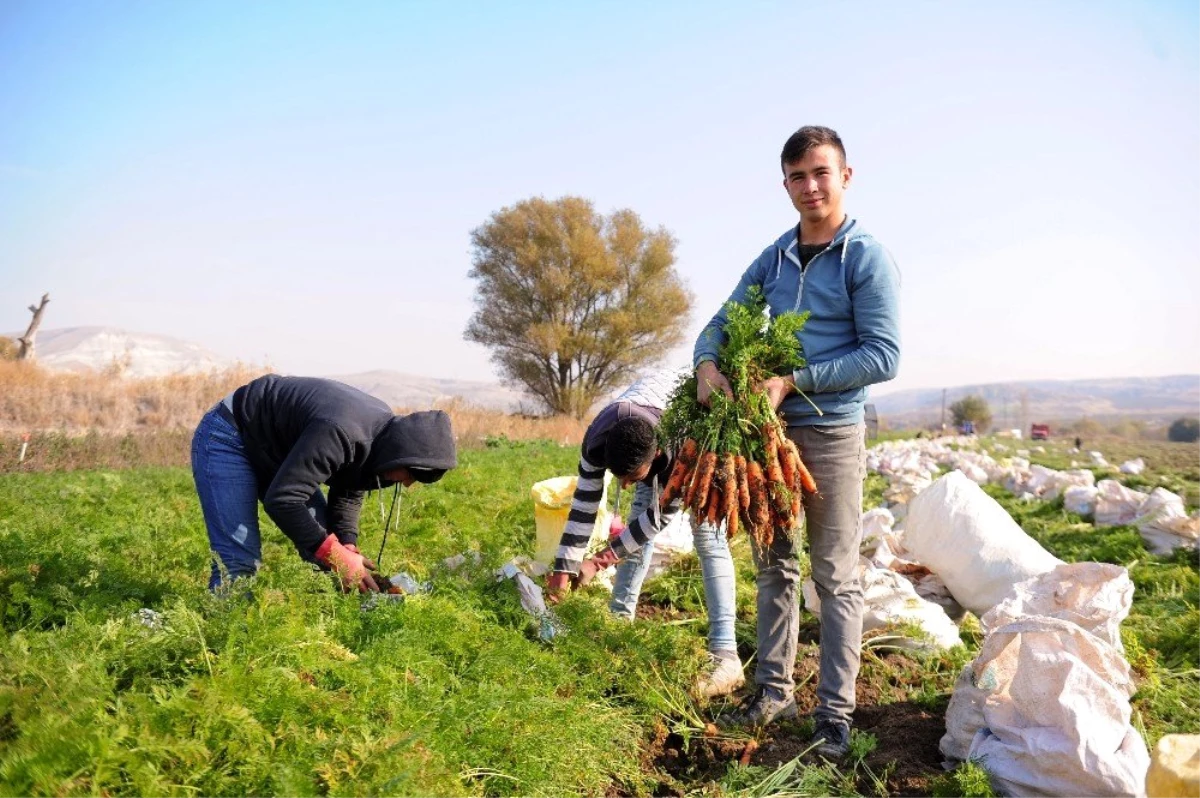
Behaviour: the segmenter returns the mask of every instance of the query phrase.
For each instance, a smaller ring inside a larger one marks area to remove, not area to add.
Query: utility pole
[[[944,431],[946,427],[945,421],[946,399],[946,390],[947,389],[943,388],[942,400],[941,415],[941,430]]]

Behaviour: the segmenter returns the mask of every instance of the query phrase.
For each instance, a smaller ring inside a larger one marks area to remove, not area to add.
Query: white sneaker
[[[699,696],[709,698],[717,697],[731,694],[745,683],[742,663],[738,657],[726,658],[718,657],[709,653],[709,666],[697,682],[695,690]]]

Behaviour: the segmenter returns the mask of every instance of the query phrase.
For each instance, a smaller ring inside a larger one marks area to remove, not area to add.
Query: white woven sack
[[[1134,523],[1140,514],[1140,508],[1148,497],[1145,493],[1128,488],[1114,480],[1101,480],[1097,485],[1098,493],[1093,523],[1098,526],[1124,525]]]
[[[975,733],[966,756],[981,761],[992,777],[993,787],[1003,794],[1029,796],[1111,796],[1144,794],[1144,782],[1150,759],[1144,741],[1130,723],[1131,709],[1128,698],[1135,692],[1128,664],[1115,649],[1071,622],[1040,616],[1005,625],[988,636],[970,672],[983,724]],[[957,720],[952,726],[959,735],[967,730]]]
[[[1061,562],[1025,533],[999,504],[959,471],[946,474],[909,502],[903,542],[911,557],[939,575],[956,601],[979,617],[1008,595],[1015,584],[1051,570]]]
[[[1131,607],[1134,587],[1125,568],[1113,564],[1094,562],[1077,562],[1059,565],[1051,571],[1016,585],[1012,595],[994,607],[980,619],[985,632],[1031,617],[1049,617],[1072,622],[1100,639],[1120,652],[1124,651],[1120,636],[1120,624],[1128,615]]]
[[[1077,514],[1086,518],[1094,515],[1099,490],[1093,486],[1075,485],[1067,488],[1064,494],[1064,509]]]

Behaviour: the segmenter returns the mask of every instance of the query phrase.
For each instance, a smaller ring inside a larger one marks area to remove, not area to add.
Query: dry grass
[[[175,430],[193,428],[207,409],[228,392],[259,375],[263,371],[240,367],[214,373],[137,379],[124,378],[113,372],[53,373],[28,362],[0,361],[0,431],[24,433],[52,431],[67,434],[82,434],[90,431],[121,434],[150,430]]]
[[[191,432],[204,413],[225,394],[264,372],[240,367],[217,373],[144,379],[124,378],[114,373],[53,373],[30,364],[0,360],[0,472],[129,467],[143,465],[179,466],[188,464]],[[477,448],[498,440],[549,440],[566,445],[579,444],[587,423],[566,416],[540,417],[509,414],[478,408],[457,400],[435,405],[449,414],[460,448]],[[398,413],[431,408],[397,408]],[[22,460],[21,446],[27,443]]]

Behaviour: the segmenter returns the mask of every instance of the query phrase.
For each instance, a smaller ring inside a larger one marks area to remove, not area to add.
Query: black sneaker
[[[849,724],[840,720],[819,716],[816,720],[815,730],[811,742],[816,746],[813,750],[816,754],[828,760],[835,761],[842,761],[849,752],[849,743],[850,729]]]
[[[717,718],[716,723],[720,728],[728,728],[736,726],[749,727],[763,727],[777,720],[797,717],[798,713],[794,697],[789,695],[784,698],[775,698],[766,687],[760,686],[754,694],[746,699],[734,710]]]

